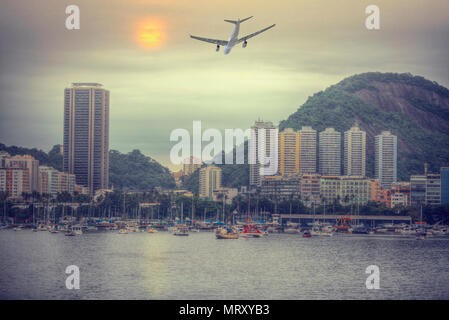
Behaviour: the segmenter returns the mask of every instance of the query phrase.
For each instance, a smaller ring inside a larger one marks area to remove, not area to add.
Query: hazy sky
[[[63,90],[73,82],[100,82],[111,92],[110,147],[125,152],[137,148],[169,167],[170,133],[175,128],[192,129],[192,120],[202,120],[204,128],[248,128],[258,117],[278,123],[292,113],[311,95],[353,74],[370,71],[395,72],[412,72],[449,87],[449,0],[378,0],[374,1],[292,0],[262,1],[220,0],[42,0],[37,1],[0,0],[0,143],[47,149],[63,141]],[[215,51],[215,46],[188,38],[189,34],[227,40],[234,26],[222,20],[251,17],[255,17],[241,25],[242,36],[274,23],[276,27],[248,41],[248,48],[235,47],[229,56]],[[376,3],[380,8],[381,29],[373,32],[365,28],[365,6]],[[138,39],[146,25],[161,30],[162,43],[155,48],[146,48]],[[71,4],[79,5],[81,13],[81,29],[70,31],[65,28],[65,7]]]

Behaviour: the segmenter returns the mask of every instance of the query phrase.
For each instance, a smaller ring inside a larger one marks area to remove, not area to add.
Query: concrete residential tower
[[[286,128],[285,130],[279,133],[279,174],[283,176],[288,175],[299,173],[299,156],[300,144],[299,133],[290,128]]]
[[[254,125],[251,128],[251,133],[249,145],[249,158],[254,162],[249,164],[250,170],[249,182],[250,186],[261,186],[261,177],[265,175],[272,175],[276,172],[271,172],[261,165],[261,163],[265,163],[271,159],[269,158],[275,158],[275,162],[278,160],[278,130],[276,126],[274,126],[272,122],[256,121]],[[277,171],[278,167],[277,162],[274,170]]]
[[[104,89],[101,84],[95,83],[73,83],[71,88],[65,88],[64,97],[64,136],[63,171],[76,175],[76,183],[89,189],[90,194],[94,194],[95,190],[108,188],[109,182],[109,91]]]
[[[317,158],[316,160],[317,146],[317,134],[316,130],[312,129],[312,127],[307,126],[303,126],[299,132],[300,140],[300,149],[299,153],[300,157],[300,174],[307,174],[316,173],[316,164]]]
[[[341,175],[341,133],[334,130],[334,128],[326,128],[325,131],[319,132],[319,173],[323,175],[328,175],[337,176]]]
[[[344,133],[344,174],[348,176],[366,176],[366,132],[363,131],[356,125],[349,130]]]
[[[199,176],[199,193],[201,197],[207,197],[212,199],[214,191],[221,188],[221,176],[222,172],[220,168],[216,166],[208,166],[200,169]]]
[[[375,178],[379,180],[383,189],[390,189],[392,183],[397,182],[397,138],[394,134],[393,136],[390,131],[384,131],[379,135],[375,136]]]

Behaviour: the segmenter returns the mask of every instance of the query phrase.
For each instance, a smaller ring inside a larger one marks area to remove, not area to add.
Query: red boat
[[[312,236],[309,230],[305,230],[303,233],[303,237],[306,238],[312,237]]]
[[[256,226],[247,224],[249,225],[244,225],[244,228],[242,233],[241,234],[242,237],[249,238],[259,238],[263,236],[263,234]]]

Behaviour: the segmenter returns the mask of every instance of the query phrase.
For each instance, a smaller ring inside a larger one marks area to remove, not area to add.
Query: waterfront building
[[[407,206],[410,205],[410,201],[411,185],[409,181],[405,181],[407,182],[396,182],[392,183],[390,190],[392,194],[402,194],[406,196],[404,197],[402,198],[405,199],[406,199],[406,203],[403,205]]]
[[[344,174],[347,176],[366,176],[366,132],[361,130],[356,124],[349,130],[344,133]]]
[[[73,83],[71,87],[64,90],[64,134],[63,157],[63,171],[72,174],[76,174],[76,183],[84,186],[88,188],[91,195],[95,194],[95,190],[108,188],[109,182],[109,91],[104,89],[102,85],[97,83]]]
[[[316,167],[317,160],[316,156],[317,150],[317,131],[308,126],[303,126],[299,133],[299,170],[301,174],[313,174],[317,172]]]
[[[8,167],[6,168],[0,168],[0,191],[5,192],[9,198],[17,198],[21,197],[25,193],[31,193],[31,182],[29,170],[25,168],[15,167]]]
[[[443,167],[440,169],[441,187],[441,204],[444,205],[449,204],[449,167]]]
[[[301,199],[305,206],[310,207],[313,205],[320,205],[321,201],[321,176],[318,174],[302,174],[301,177],[301,189],[300,191],[301,195]]]
[[[9,197],[17,198],[22,196],[25,193],[31,193],[39,190],[39,186],[38,171],[39,161],[28,155],[21,155],[11,156],[6,152],[0,152],[0,191],[6,192]]]
[[[184,159],[183,164],[183,169],[182,171],[185,176],[189,176],[194,173],[197,169],[201,168],[201,164],[202,165],[200,160],[192,156],[191,156],[188,158]]]
[[[328,202],[339,201],[342,205],[353,204],[364,204],[371,200],[371,185],[372,181],[362,176],[322,176],[320,181],[321,195],[322,199],[324,199]]]
[[[376,202],[380,202],[380,193],[381,189],[380,182],[378,179],[370,179],[370,191],[371,189],[370,201]]]
[[[282,176],[278,175],[276,176],[266,176],[262,178],[261,187],[261,195],[265,197],[273,199],[277,199],[278,201],[292,199],[300,199],[300,177],[297,175]]]
[[[408,205],[408,198],[407,194],[396,192],[392,192],[391,195],[390,206],[393,208],[397,206],[404,206],[404,207]]]
[[[300,136],[299,132],[297,132],[290,128],[286,128],[281,132],[279,134],[279,174],[283,176],[287,175],[298,174],[300,166]]]
[[[39,190],[39,175],[38,177],[39,171],[38,169],[39,165],[39,161],[35,159],[30,155],[20,155],[10,156],[5,152],[2,157],[2,161],[4,164],[4,168],[13,168],[27,170],[28,174],[23,175],[29,179],[29,187],[31,192]]]
[[[39,167],[40,183],[40,192],[41,194],[45,194],[56,195],[58,192],[58,171],[55,169],[51,167],[45,166],[41,166]]]
[[[429,174],[429,172],[426,176],[426,184],[425,199],[425,203],[428,205],[440,205],[441,203],[441,183],[440,174]]]
[[[71,194],[73,194],[75,191],[76,178],[74,174],[72,174],[61,172],[58,171],[58,191],[59,193],[63,192],[67,192]]]
[[[341,133],[337,131],[333,128],[326,128],[325,131],[319,132],[319,173],[322,175],[326,175],[337,176],[341,175]]]
[[[393,183],[397,181],[397,138],[394,134],[393,136],[390,131],[384,131],[379,135],[375,136],[375,178],[380,180],[381,186],[384,189],[389,189]]]
[[[201,197],[206,197],[212,200],[214,190],[221,188],[221,176],[222,172],[220,168],[212,165],[213,166],[207,166],[200,169],[199,178],[199,193]]]
[[[249,159],[251,160],[249,166],[250,168],[249,183],[251,187],[256,187],[261,185],[261,176],[274,175],[276,172],[272,172],[260,164],[265,163],[273,156],[277,162],[278,161],[278,130],[276,126],[274,126],[272,122],[266,122],[258,120],[251,128],[251,134],[249,144]],[[278,171],[278,164],[276,162],[275,171]]]
[[[212,197],[213,201],[221,201],[225,200],[225,203],[230,204],[232,203],[233,198],[237,196],[238,194],[238,188],[233,188],[222,187],[215,189],[212,193]]]
[[[410,178],[410,205],[413,206],[417,206],[424,205],[426,200],[426,175],[412,175]]]

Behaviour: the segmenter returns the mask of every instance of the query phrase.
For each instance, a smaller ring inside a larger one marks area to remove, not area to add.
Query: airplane
[[[223,20],[227,22],[234,24],[235,26],[230,37],[228,41],[222,40],[212,39],[199,37],[190,35],[191,38],[202,41],[212,43],[217,45],[216,50],[218,53],[220,46],[224,46],[224,54],[229,54],[233,47],[239,43],[243,42],[242,46],[244,49],[247,45],[247,40],[275,26],[275,24],[272,25],[256,32],[243,37],[239,39],[238,36],[239,32],[240,24],[241,23],[248,20],[253,17],[253,16],[240,20],[241,19],[235,20]]]

